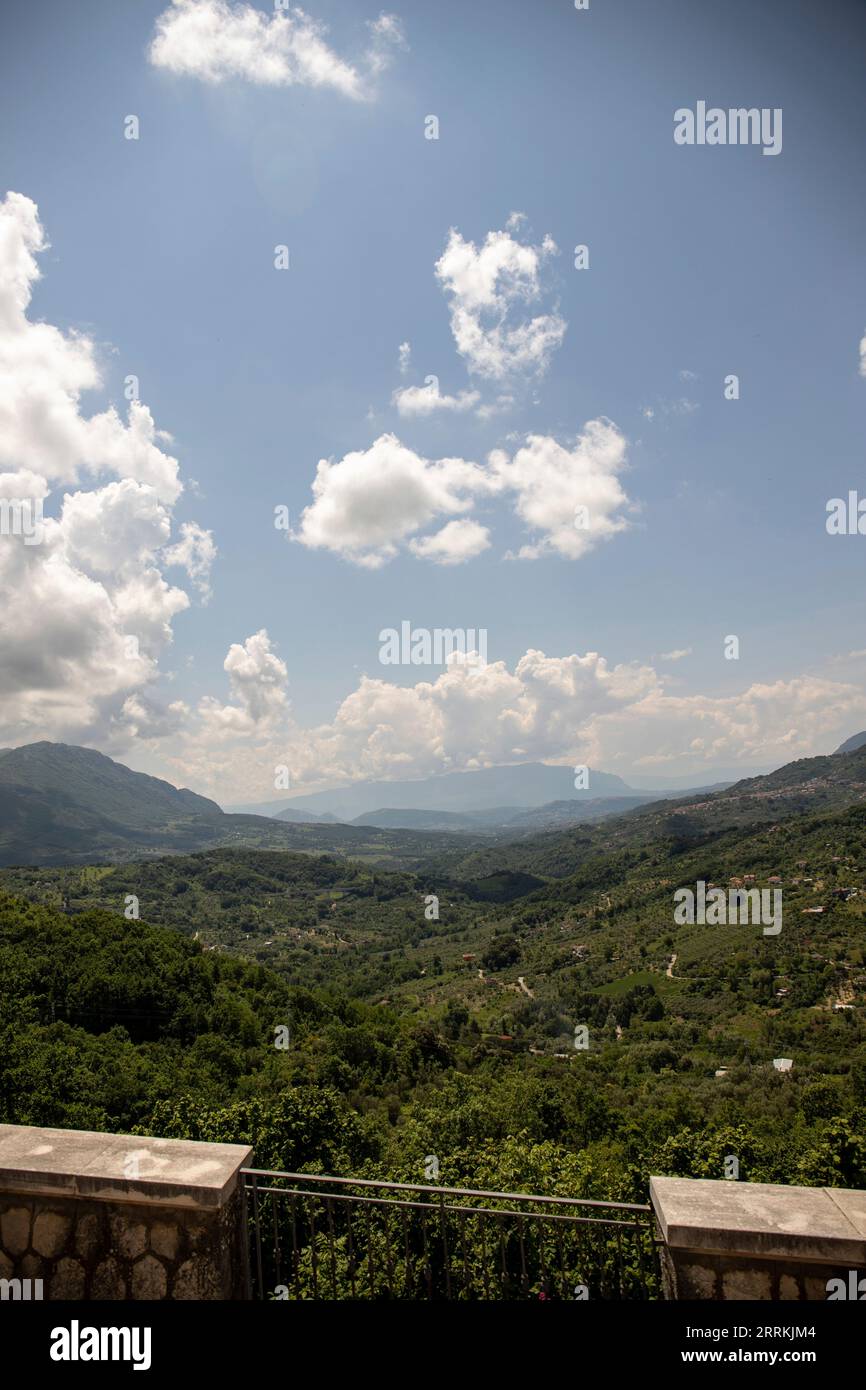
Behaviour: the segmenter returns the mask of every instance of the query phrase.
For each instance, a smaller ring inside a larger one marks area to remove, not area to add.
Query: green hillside
[[[335,855],[224,847],[137,863],[12,867],[0,871],[0,1120],[243,1140],[256,1144],[259,1163],[419,1179],[427,1154],[438,1155],[442,1179],[457,1184],[642,1199],[651,1171],[722,1177],[725,1155],[736,1155],[745,1179],[866,1186],[866,807],[859,790],[866,754],[802,762],[696,802],[661,803],[602,826],[580,826],[469,854],[448,847],[411,872]],[[765,936],[760,925],[690,926],[674,921],[674,891],[700,882],[727,888],[743,884],[784,894],[781,932]],[[322,826],[283,827],[314,844]],[[274,1047],[280,1026],[289,1027],[288,1049]]]
[[[325,851],[398,866],[413,866],[430,854],[466,846],[464,837],[314,823],[292,824],[267,817],[223,813],[218,804],[156,778],[134,772],[91,749],[45,742],[0,751],[0,865],[118,863],[215,847],[282,848],[305,853]]]
[[[262,1161],[419,1177],[426,1154],[437,1153],[445,1181],[543,1187],[599,1196],[644,1195],[650,1171],[720,1176],[725,1154],[736,1154],[747,1179],[866,1185],[866,848],[866,806],[703,836],[700,843],[637,845],[585,857],[579,872],[541,882],[512,900],[484,900],[476,883],[389,872],[327,858],[225,850],[121,868],[8,869],[0,877],[0,930],[4,1062],[0,1076],[0,1119],[232,1138],[259,1135]],[[672,893],[701,879],[724,886],[749,874],[759,887],[781,878],[783,930],[769,938],[756,926],[676,926]],[[273,1048],[274,1027],[285,1021],[292,1034],[287,1053]],[[119,915],[128,894],[138,895],[143,923]],[[424,917],[425,898],[439,896],[439,920]],[[793,1060],[788,1074],[773,1069],[779,1057]],[[587,1028],[587,1047],[575,1047],[577,1028]]]
[[[775,824],[792,816],[842,810],[866,802],[866,746],[849,753],[799,760],[761,777],[746,779],[718,792],[654,802],[593,826],[534,835],[439,853],[424,864],[429,869],[463,878],[510,869],[564,878],[591,860],[630,848],[666,847],[671,851],[710,840],[725,831]]]
[[[866,1091],[866,1052],[861,1031],[829,1016],[803,1028],[808,1050],[799,1071],[778,1076],[763,1063],[761,1024],[734,1057],[708,1024],[661,1003],[654,987],[635,977],[604,996],[606,1015],[589,1050],[565,1062],[487,1041],[475,1021],[453,999],[439,1017],[419,1018],[411,1007],[373,1005],[291,985],[270,970],[202,949],[170,932],[93,910],[73,918],[0,894],[0,1040],[0,1119],[9,1122],[251,1141],[264,1166],[419,1178],[427,1153],[438,1154],[443,1180],[608,1197],[644,1196],[650,1171],[717,1175],[725,1154],[738,1154],[745,1178],[861,1185],[866,1175],[863,1126]],[[708,1066],[722,1054],[734,1065],[728,1079],[717,1081]],[[287,1051],[274,1047],[275,1030],[285,1024],[291,1032]]]

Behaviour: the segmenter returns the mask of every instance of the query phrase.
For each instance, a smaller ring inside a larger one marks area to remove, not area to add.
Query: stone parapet
[[[0,1277],[6,1297],[39,1296],[51,1300],[225,1300],[245,1297],[247,1237],[238,1171],[252,1159],[252,1150],[246,1146],[0,1125]]]
[[[651,1199],[663,1239],[662,1266],[664,1296],[673,1299],[762,1300],[824,1300],[857,1296],[857,1288],[866,1296],[866,1191],[663,1177],[651,1178]]]

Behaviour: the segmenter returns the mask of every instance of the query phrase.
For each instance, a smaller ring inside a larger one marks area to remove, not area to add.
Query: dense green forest
[[[482,875],[462,877],[458,858],[410,875],[328,856],[224,849],[125,866],[7,869],[0,876],[0,1117],[3,1121],[251,1142],[260,1166],[423,1180],[425,1156],[436,1154],[443,1183],[644,1200],[651,1172],[722,1177],[725,1156],[736,1155],[743,1179],[866,1186],[866,955],[866,807],[815,814],[800,811],[732,827],[727,813],[716,826],[658,823],[648,838],[639,812],[607,827],[579,828],[521,842],[519,869],[508,845]],[[780,878],[784,896],[784,929],[770,938],[756,926],[676,926],[672,909],[674,889],[703,880],[725,886],[747,875],[760,887]],[[780,1056],[793,1060],[790,1072],[773,1069]]]

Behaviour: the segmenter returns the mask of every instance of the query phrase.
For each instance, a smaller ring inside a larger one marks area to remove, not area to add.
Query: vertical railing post
[[[252,1276],[250,1253],[250,1240],[251,1236],[247,1181],[246,1174],[242,1171],[240,1175],[243,1236],[241,1256],[243,1263],[243,1281],[246,1301],[253,1301]]]
[[[256,1264],[259,1300],[264,1300],[264,1285],[261,1230],[258,1187],[258,1176],[253,1174],[253,1200],[254,1220]]]

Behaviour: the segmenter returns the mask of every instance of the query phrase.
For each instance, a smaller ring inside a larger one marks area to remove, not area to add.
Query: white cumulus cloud
[[[370,43],[367,51],[356,65],[340,57],[326,41],[326,27],[297,6],[275,8],[268,14],[248,4],[230,3],[226,0],[175,0],[156,20],[156,33],[150,48],[150,60],[155,66],[213,84],[235,77],[260,85],[279,86],[299,85],[329,88],[357,101],[372,97],[374,80],[388,64],[395,47],[404,45],[403,27],[396,16],[383,14],[368,23]]]
[[[286,665],[274,652],[267,630],[263,629],[240,643],[231,646],[224,662],[224,669],[229,675],[232,702],[222,705],[212,697],[207,697],[200,703],[199,711],[208,736],[221,738],[271,730],[287,709],[288,701],[287,693],[288,675]]]
[[[634,768],[650,774],[653,768],[697,774],[721,762],[735,765],[778,764],[834,746],[847,731],[866,722],[866,693],[854,685],[807,676],[752,686],[728,696],[670,694],[654,667],[630,661],[611,666],[598,652],[553,656],[529,649],[511,671],[502,660],[482,665],[457,660],[410,687],[365,674],[329,721],[304,729],[294,722],[284,697],[285,671],[262,633],[237,648],[233,664],[248,667],[244,692],[232,672],[235,700],[231,706],[204,703],[202,731],[179,746],[174,765],[185,781],[231,799],[255,799],[271,789],[274,765],[287,763],[294,788],[336,785],[364,778],[399,780],[525,761],[588,765],[613,771]]]
[[[63,332],[50,324],[30,320],[27,316],[33,285],[41,277],[35,256],[48,247],[35,202],[20,193],[9,192],[0,204],[0,468],[31,469],[53,482],[75,482],[84,474],[104,471],[150,484],[163,502],[174,503],[182,491],[177,461],[158,446],[169,437],[156,431],[150,411],[143,403],[131,401],[126,425],[113,408],[88,416],[81,411],[81,395],[103,385],[93,343],[85,334]]]
[[[48,244],[33,201],[13,191],[0,204],[0,497],[40,503],[46,513],[37,544],[13,531],[0,537],[0,742],[25,742],[44,737],[89,742],[136,728],[147,738],[177,727],[178,708],[163,712],[150,689],[158,674],[158,658],[172,640],[172,620],[190,604],[188,595],[163,577],[167,563],[183,563],[195,582],[203,582],[215,549],[210,534],[187,522],[172,556],[172,511],[182,491],[177,461],[159,446],[169,436],[156,430],[148,407],[133,401],[126,424],[113,409],[86,415],[80,397],[103,384],[92,341],[88,338],[27,317],[33,285],[40,278],[36,257]],[[66,489],[51,507],[59,484]]]
[[[623,513],[631,504],[618,475],[626,465],[627,442],[613,421],[589,420],[577,440],[562,444],[551,436],[529,435],[513,455],[495,449],[483,466],[457,457],[428,461],[391,434],[381,435],[368,449],[351,452],[338,462],[320,461],[312,487],[313,501],[303,512],[292,539],[310,548],[327,549],[349,562],[377,569],[406,548],[419,557],[450,564],[473,557],[490,545],[489,529],[466,517],[481,500],[508,499],[531,537],[519,550],[518,559],[535,559],[550,553],[576,560],[631,525]],[[446,525],[437,535],[419,534],[440,517],[464,520],[461,526]]]
[[[860,687],[807,675],[769,683],[755,683],[741,693],[723,697],[699,694],[682,697],[657,688],[620,711],[599,715],[584,729],[584,762],[603,758],[614,771],[617,761],[649,772],[654,767],[676,767],[677,771],[699,770],[721,762],[766,763],[777,765],[828,750],[852,727],[861,727],[866,711],[866,695]]]
[[[447,565],[462,563],[478,555],[491,546],[489,529],[470,519],[449,521],[439,532],[425,538],[409,541],[409,548],[415,555]]]
[[[520,223],[513,214],[506,230],[490,231],[480,247],[464,238],[455,227],[450,230],[447,245],[434,270],[450,302],[451,328],[457,348],[472,373],[496,382],[517,373],[537,377],[545,372],[552,354],[561,344],[567,327],[564,319],[555,311],[532,315],[531,308],[542,298],[541,270],[558,249],[549,235],[537,246],[521,243],[510,233],[519,231]]]
[[[494,451],[489,460],[491,468],[504,487],[516,493],[515,510],[535,539],[520,548],[519,559],[533,559],[553,553],[569,559],[578,559],[597,545],[628,528],[629,522],[621,513],[629,501],[618,476],[626,463],[626,440],[615,424],[602,418],[588,422],[571,448],[546,435],[530,435],[510,460],[504,451]]]
[[[163,551],[163,562],[168,566],[180,566],[184,568],[205,602],[210,596],[210,573],[217,553],[212,533],[203,529],[196,522],[183,522],[180,528],[180,540]]]
[[[457,517],[471,510],[476,498],[499,490],[499,485],[484,467],[457,457],[430,461],[406,446],[394,434],[383,434],[365,450],[353,451],[337,462],[320,460],[312,487],[313,501],[303,512],[293,539],[310,548],[327,550],[366,568],[379,568],[398,553],[398,548],[439,517]]]

